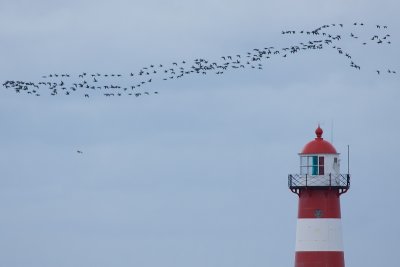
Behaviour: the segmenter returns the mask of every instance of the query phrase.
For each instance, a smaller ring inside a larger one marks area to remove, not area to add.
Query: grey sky
[[[324,137],[331,141],[331,126],[333,121],[333,144],[346,162],[346,146],[351,145],[352,188],[342,198],[345,257],[348,266],[396,266],[400,229],[397,163],[399,148],[399,75],[376,75],[375,68],[400,70],[398,45],[400,24],[397,1],[179,1],[0,1],[0,80],[37,80],[46,73],[115,72],[129,73],[147,65],[201,57],[213,59],[267,45],[283,46],[299,40],[280,35],[281,30],[312,28],[325,24],[363,22],[369,27],[359,33],[367,37],[375,32],[374,24],[388,24],[393,44],[383,48],[375,46],[362,47],[351,41],[343,41],[343,45],[363,67],[361,71],[355,70],[332,50],[316,51],[266,63],[263,71],[232,71],[221,76],[212,75],[187,77],[179,81],[155,82],[153,86],[161,94],[137,98],[106,98],[100,95],[87,99],[77,95],[69,97],[44,95],[36,98],[0,89],[0,266],[14,267],[87,266],[195,267],[214,266],[293,266],[298,197],[287,190],[287,173],[298,173],[298,152],[312,138],[318,121],[325,132]]]

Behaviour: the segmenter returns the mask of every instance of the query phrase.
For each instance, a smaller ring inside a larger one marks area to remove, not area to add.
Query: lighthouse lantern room
[[[340,174],[340,155],[333,146],[333,145],[322,138],[323,131],[319,125],[315,132],[316,138],[304,146],[303,150],[299,153],[300,159],[300,174],[289,174],[288,179],[288,185],[290,190],[299,196],[298,216],[296,232],[296,242],[295,267],[344,267],[344,256],[342,240],[341,217],[340,206],[340,195],[346,192],[350,186],[350,174]]]

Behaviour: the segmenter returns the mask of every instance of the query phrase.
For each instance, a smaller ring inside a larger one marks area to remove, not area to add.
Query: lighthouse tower
[[[316,138],[304,146],[303,150],[299,153],[300,159],[300,174],[289,174],[288,179],[288,185],[290,190],[299,196],[298,215],[296,235],[295,267],[345,267],[342,237],[341,219],[340,202],[340,195],[346,192],[350,186],[350,174],[340,174],[340,160],[339,155],[333,145],[322,138],[323,130],[318,126],[315,132]]]

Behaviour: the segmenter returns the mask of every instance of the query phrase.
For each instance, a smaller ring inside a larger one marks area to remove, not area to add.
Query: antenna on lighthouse
[[[347,174],[351,173],[349,171],[349,145],[347,145],[347,160],[348,158],[347,166],[347,170],[348,168]]]
[[[332,118],[331,123],[331,142],[333,145],[333,136],[334,122]]]

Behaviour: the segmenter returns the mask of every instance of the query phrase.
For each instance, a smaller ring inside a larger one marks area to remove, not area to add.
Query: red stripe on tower
[[[296,242],[295,267],[345,267],[343,249],[340,204],[340,195],[344,193],[349,189],[350,183],[350,174],[340,174],[340,161],[339,154],[333,146],[322,138],[323,130],[318,126],[315,132],[317,136],[314,140],[305,145],[301,153],[299,153],[300,159],[300,174],[290,174],[288,178],[288,183],[290,190],[299,196],[298,216],[296,234]]]

